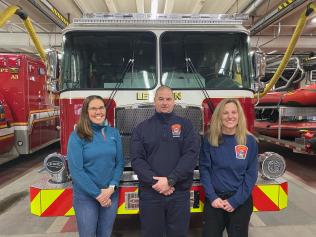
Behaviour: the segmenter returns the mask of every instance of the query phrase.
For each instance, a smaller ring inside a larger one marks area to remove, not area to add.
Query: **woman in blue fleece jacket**
[[[118,202],[118,194],[117,190],[124,165],[124,160],[122,150],[121,139],[118,130],[106,125],[105,122],[106,108],[102,97],[93,95],[88,97],[84,100],[82,110],[79,121],[75,129],[69,137],[67,152],[67,156],[70,173],[72,178],[74,195],[73,204],[75,210],[79,235],[81,237],[110,237],[116,215]]]
[[[206,194],[206,198],[204,212],[203,233],[203,237],[222,237],[225,227],[229,237],[247,237],[250,218],[253,209],[253,205],[251,193],[257,179],[257,162],[258,146],[256,138],[247,130],[245,116],[242,108],[238,100],[232,99],[223,99],[216,108],[213,114],[208,137],[204,139],[200,154],[200,162],[199,164],[201,181]]]

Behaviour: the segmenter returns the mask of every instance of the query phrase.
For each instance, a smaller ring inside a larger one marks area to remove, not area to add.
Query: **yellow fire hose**
[[[0,27],[1,27],[15,14],[19,16],[23,21],[24,25],[28,32],[40,56],[42,61],[45,62],[46,60],[46,55],[42,45],[39,40],[34,29],[30,20],[26,13],[18,7],[16,6],[10,6],[4,10],[0,15]]]
[[[297,42],[299,38],[306,23],[307,17],[316,10],[316,7],[311,3],[309,4],[308,4],[307,8],[301,15],[299,19],[293,35],[291,39],[288,47],[286,51],[278,68],[272,78],[266,86],[263,92],[259,94],[259,98],[260,98],[267,94],[270,90],[275,84],[278,80],[283,72],[293,52]],[[256,93],[255,98],[257,95]]]

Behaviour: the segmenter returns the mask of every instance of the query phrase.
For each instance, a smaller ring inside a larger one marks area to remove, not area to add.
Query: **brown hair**
[[[240,103],[238,99],[233,99],[227,98],[229,99],[223,99],[217,106],[212,116],[209,132],[208,138],[211,145],[218,147],[222,138],[222,123],[221,116],[223,112],[225,105],[229,103],[233,103],[236,105],[238,114],[238,122],[237,124],[235,137],[238,145],[245,145],[247,140],[247,134],[254,136],[248,131],[247,127],[246,118],[244,112]]]
[[[88,108],[91,101],[96,99],[101,100],[104,104],[104,102],[103,98],[97,95],[93,95],[86,97],[85,100],[84,99],[83,104],[81,112],[79,119],[79,121],[76,127],[76,130],[80,138],[84,139],[88,141],[92,141],[93,133],[91,126],[91,122],[89,118],[88,112]]]

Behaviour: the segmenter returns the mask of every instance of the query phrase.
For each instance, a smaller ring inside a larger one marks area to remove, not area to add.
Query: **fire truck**
[[[52,154],[45,158],[46,168],[50,175],[30,187],[31,213],[40,216],[66,216],[75,214],[72,205],[72,187],[67,175],[66,158],[68,137],[74,129],[80,115],[83,101],[87,96],[94,94],[103,97],[107,107],[107,123],[120,131],[124,150],[125,166],[119,190],[119,203],[118,214],[138,214],[137,176],[132,170],[129,155],[129,147],[131,134],[136,125],[153,115],[155,110],[153,102],[155,90],[161,85],[167,85],[173,89],[176,102],[175,113],[190,120],[197,132],[204,136],[211,118],[213,110],[222,98],[238,98],[244,108],[248,123],[248,128],[252,132],[255,117],[253,100],[254,96],[254,79],[262,67],[257,63],[263,58],[257,53],[251,55],[249,33],[242,25],[242,16],[232,15],[176,15],[124,14],[90,13],[76,20],[63,31],[60,90],[61,154]],[[259,179],[253,193],[255,211],[274,211],[284,209],[287,205],[287,183],[284,179],[275,177],[276,179]],[[198,163],[194,173],[194,181],[191,192],[191,212],[202,212],[204,204],[205,195],[199,180]],[[281,157],[274,153],[267,153],[260,156],[260,165],[269,167],[262,174],[276,175],[279,171],[283,174],[285,166]]]
[[[32,153],[55,142],[59,141],[59,132],[57,128],[59,121],[59,110],[58,106],[54,104],[53,94],[49,89],[47,82],[47,76],[45,64],[38,58],[31,57],[27,55],[19,54],[0,54],[0,84],[1,82],[0,92],[0,164],[12,159],[16,158],[20,155],[24,155]]]

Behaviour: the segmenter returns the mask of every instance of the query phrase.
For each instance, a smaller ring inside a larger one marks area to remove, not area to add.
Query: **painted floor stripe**
[[[46,233],[60,233],[65,225],[69,219],[69,217],[60,216],[62,217],[57,217],[55,220],[50,226],[47,230]]]
[[[251,216],[250,223],[251,226],[256,227],[261,227],[266,226],[266,225],[260,217],[255,213],[254,212]]]
[[[77,225],[75,216],[71,216],[66,223],[63,228],[61,232],[77,232]]]
[[[316,195],[316,189],[307,184],[306,184],[304,180],[298,176],[288,171],[286,171],[286,172],[283,176],[284,179],[288,180],[301,187],[305,189],[305,190],[310,192]]]

